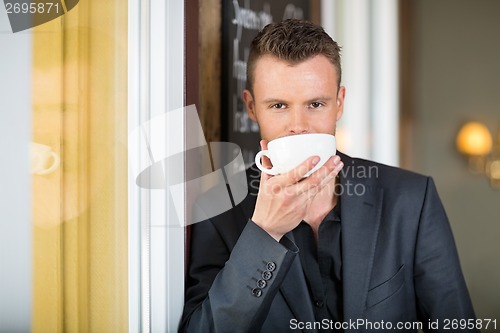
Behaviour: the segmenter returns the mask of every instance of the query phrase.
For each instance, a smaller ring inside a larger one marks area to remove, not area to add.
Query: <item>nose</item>
[[[303,134],[309,132],[309,127],[307,117],[305,113],[301,110],[295,110],[291,112],[290,113],[289,126],[289,130],[290,134]]]

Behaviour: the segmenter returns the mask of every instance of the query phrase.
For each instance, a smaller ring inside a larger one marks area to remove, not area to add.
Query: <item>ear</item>
[[[336,120],[339,121],[343,114],[344,108],[345,92],[346,90],[344,86],[341,86],[338,91],[336,103],[337,103],[337,113]]]
[[[257,122],[257,119],[255,107],[255,103],[252,95],[250,91],[246,89],[243,92],[243,98],[248,116],[252,121]]]

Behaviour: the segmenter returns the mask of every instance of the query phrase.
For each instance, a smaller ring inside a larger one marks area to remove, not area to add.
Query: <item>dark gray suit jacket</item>
[[[339,153],[344,164],[337,193],[341,190],[343,300],[344,324],[345,332],[384,332],[392,324],[392,331],[416,332],[418,329],[398,330],[398,323],[422,322],[424,331],[443,331],[447,320],[475,318],[449,224],[432,179],[414,173],[364,160],[351,158]],[[259,176],[255,169],[248,169],[249,195],[242,203],[226,213],[192,226],[185,306],[180,330],[188,332],[298,332],[300,327],[305,332],[315,332],[322,322],[312,326],[315,320],[313,306],[292,233],[288,233],[279,243],[250,220],[255,205]],[[258,288],[257,283],[270,262],[276,265],[265,288]],[[432,330],[426,326],[437,321],[439,330]]]

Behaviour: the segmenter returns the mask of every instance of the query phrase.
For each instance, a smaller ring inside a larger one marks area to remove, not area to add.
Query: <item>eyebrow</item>
[[[280,103],[286,104],[288,103],[284,100],[282,99],[272,98],[268,98],[270,99],[266,99],[262,101],[263,104]]]
[[[327,96],[319,96],[314,98],[313,98],[306,101],[306,105],[307,104],[319,101],[323,101],[327,102],[332,100],[334,98]],[[265,104],[278,103],[289,104],[288,102],[282,99],[274,98],[269,98],[264,100],[261,102]]]
[[[327,102],[332,100],[332,98],[327,96],[318,96],[318,97],[311,99],[307,101],[308,104],[314,102],[320,101],[324,101]]]

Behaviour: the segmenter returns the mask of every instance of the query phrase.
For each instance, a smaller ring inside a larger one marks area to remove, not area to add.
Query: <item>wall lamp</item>
[[[468,161],[469,170],[476,174],[484,174],[489,178],[491,186],[500,190],[500,131],[495,139],[484,124],[472,121],[463,125],[457,134],[456,143],[458,151],[464,155]]]

